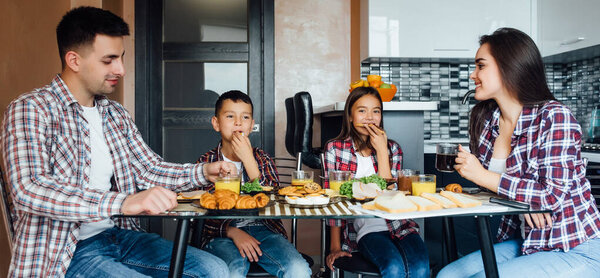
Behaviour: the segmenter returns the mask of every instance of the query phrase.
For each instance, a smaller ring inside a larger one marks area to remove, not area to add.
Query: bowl
[[[392,100],[395,95],[397,90],[394,88],[377,88],[378,91],[381,97],[383,102],[388,102]]]

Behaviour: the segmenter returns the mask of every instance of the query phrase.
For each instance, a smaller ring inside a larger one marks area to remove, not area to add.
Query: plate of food
[[[322,188],[318,183],[311,182],[305,184],[303,188],[298,188],[294,186],[290,186],[282,188],[277,192],[276,199],[278,202],[290,205],[291,207],[304,208],[315,208],[324,207],[334,203],[339,202],[340,198],[339,196],[331,196],[327,194],[327,190]]]
[[[241,191],[247,194],[254,195],[261,193],[270,194],[272,193],[274,188],[271,186],[264,186],[260,185],[259,181],[260,180],[256,179],[254,181],[247,183],[245,183],[240,187]]]
[[[206,193],[206,191],[202,190],[194,190],[196,191],[182,192],[177,193],[177,199],[178,203],[189,203],[194,201],[195,200],[199,200],[204,193]]]
[[[217,190],[213,193],[209,193],[207,192],[202,195],[199,200],[195,201],[196,206],[207,209],[207,214],[212,215],[258,215],[259,209],[263,208],[273,203],[267,195],[263,193],[259,193],[253,196],[251,195],[241,195],[229,190],[223,189],[225,190]]]
[[[340,194],[354,201],[362,202],[366,202],[371,201],[382,193],[387,187],[388,182],[386,180],[375,174],[370,176],[364,177],[357,179],[352,179],[343,183],[340,187]]]

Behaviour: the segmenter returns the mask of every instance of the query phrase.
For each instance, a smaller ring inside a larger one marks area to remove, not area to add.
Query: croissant
[[[215,190],[214,194],[217,200],[221,198],[226,196],[230,197],[234,199],[234,201],[237,200],[238,196],[238,194],[228,189],[218,189],[220,190]]]
[[[454,183],[450,184],[448,184],[445,188],[446,191],[451,191],[457,193],[462,193],[462,186],[458,184]]]
[[[222,210],[226,210],[234,208],[235,204],[236,206],[236,201],[233,197],[229,196],[224,196],[222,197],[217,199],[218,209]]]
[[[235,207],[237,209],[253,209],[257,207],[257,204],[253,197],[248,195],[246,196],[240,197],[237,201]]]
[[[320,191],[322,187],[317,183],[313,182],[309,182],[304,185],[304,190],[308,193],[314,193]]]
[[[283,188],[282,188],[277,192],[281,195],[287,195],[291,193],[296,191],[296,188],[293,186],[288,186]]]
[[[259,193],[254,196],[254,200],[256,201],[257,205],[257,207],[261,208],[266,206],[267,205],[269,201],[269,197],[265,194],[263,193]]]
[[[208,209],[216,209],[217,207],[217,203],[216,199],[213,195],[209,193],[206,193],[201,196],[200,201],[201,206]]]

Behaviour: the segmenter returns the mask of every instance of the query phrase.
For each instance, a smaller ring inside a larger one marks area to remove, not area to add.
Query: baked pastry
[[[287,195],[296,191],[296,188],[293,186],[289,186],[282,188],[277,192],[281,195]]]
[[[309,182],[304,185],[304,190],[308,193],[314,193],[319,191],[323,188],[317,183],[313,182]]]
[[[237,200],[238,196],[238,194],[228,189],[218,189],[220,190],[215,190],[214,195],[217,200],[221,198],[226,196],[230,197],[234,199],[234,201]]]
[[[248,195],[247,195],[239,198],[236,203],[235,206],[236,209],[253,209],[257,207],[257,203],[253,197]]]
[[[222,210],[226,210],[234,208],[236,204],[236,199],[235,199],[231,196],[224,196],[222,197],[217,199],[218,209]]]
[[[456,183],[451,183],[453,184],[448,184],[445,188],[446,191],[449,191],[457,193],[462,193],[462,186]]]
[[[259,193],[255,195],[254,196],[254,200],[256,201],[257,205],[257,207],[261,208],[266,206],[267,205],[269,201],[269,197],[265,194],[263,193]]]
[[[204,193],[200,198],[200,205],[205,208],[210,209],[215,209],[217,208],[217,204],[216,199],[213,194],[208,193]]]

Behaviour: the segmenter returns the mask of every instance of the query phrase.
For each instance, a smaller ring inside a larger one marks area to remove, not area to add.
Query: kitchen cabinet
[[[488,34],[501,27],[512,27],[521,30],[535,38],[537,33],[536,6],[537,0],[455,0],[451,1],[441,0],[361,0],[361,60],[371,57],[410,58],[464,58],[473,59],[479,46],[478,41],[481,35]]]
[[[548,56],[556,54],[600,44],[600,31],[597,30],[600,25],[600,17],[597,12],[600,11],[600,1],[596,0],[573,0],[569,1],[559,0],[544,0],[538,2],[539,34],[539,45],[543,56]]]

